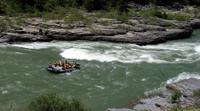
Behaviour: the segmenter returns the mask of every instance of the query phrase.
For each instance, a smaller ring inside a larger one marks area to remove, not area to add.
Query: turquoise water
[[[56,41],[48,43],[33,43],[11,44],[13,45],[3,44],[0,45],[0,110],[6,110],[11,107],[21,107],[25,106],[35,97],[43,93],[54,92],[67,97],[71,97],[73,96],[79,98],[89,107],[94,111],[105,111],[106,108],[111,107],[128,107],[129,102],[138,97],[144,95],[144,92],[158,88],[168,80],[174,77],[178,77],[180,79],[193,76],[198,77],[200,73],[200,30],[194,32],[192,38],[181,40],[168,42],[163,44],[157,45],[139,46],[131,44],[118,44],[102,42],[88,42],[84,41],[68,42],[62,42]],[[58,75],[55,75],[46,71],[46,66],[52,62],[61,59],[68,59],[76,61],[81,64],[81,69],[71,73]]]

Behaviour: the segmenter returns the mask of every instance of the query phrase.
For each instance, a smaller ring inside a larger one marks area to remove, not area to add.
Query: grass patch
[[[9,30],[10,29],[16,28],[16,26],[21,25],[24,23],[22,19],[18,17],[16,18],[11,18],[6,16],[4,17],[0,17],[0,32],[4,32]]]
[[[44,12],[37,10],[32,11],[34,12],[24,13],[19,14],[20,16],[25,17],[40,17],[46,20],[47,20],[62,19],[70,13],[70,11],[74,8],[66,7],[57,7],[52,11],[48,12]]]
[[[147,8],[142,10],[137,13],[139,13],[138,15],[148,18],[155,17],[165,19],[172,20],[185,21],[191,19],[191,16],[189,15],[178,13],[167,12],[161,9],[153,7],[154,8]]]
[[[194,92],[194,96],[200,97],[200,89],[196,90],[194,90],[193,94]]]
[[[0,32],[2,32],[7,31],[10,26],[10,24],[11,24],[9,20],[2,18],[0,18]]]
[[[191,16],[185,14],[175,13],[168,13],[167,15],[167,19],[169,20],[173,20],[184,21],[192,19],[191,18]]]
[[[86,16],[86,12],[83,10],[75,9],[71,9],[68,14],[64,19],[65,23],[69,24],[80,23],[90,24],[91,20],[88,16],[87,14]]]
[[[197,106],[191,106],[186,108],[182,108],[179,106],[177,106],[173,108],[168,111],[200,111],[200,108]]]
[[[67,14],[68,13],[69,13],[70,8],[66,7],[57,7],[56,9],[51,12],[44,13],[43,18],[47,20],[52,19],[63,19]]]
[[[99,11],[95,13],[97,14],[95,14],[97,18],[106,18],[115,19],[123,22],[127,22],[130,17],[131,17],[131,13],[127,12],[121,12],[117,10],[113,9],[112,9],[108,11]]]
[[[156,17],[166,19],[167,17],[167,16],[166,12],[157,8],[153,8],[155,7],[151,8],[148,8],[144,9],[139,12],[141,16],[148,17]]]

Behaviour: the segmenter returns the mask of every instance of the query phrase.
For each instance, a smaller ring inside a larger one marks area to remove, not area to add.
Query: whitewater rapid
[[[57,49],[61,52],[59,55],[67,59],[84,60],[91,61],[110,62],[117,61],[115,62],[130,63],[139,63],[143,62],[150,63],[191,63],[200,60],[200,43],[196,42],[172,42],[158,45],[154,45],[140,46],[132,44],[120,44],[101,42],[87,42],[83,41],[69,42],[59,42],[53,41],[55,42],[42,43],[38,42],[32,43],[14,44],[11,46],[18,47],[32,49],[58,48]]]

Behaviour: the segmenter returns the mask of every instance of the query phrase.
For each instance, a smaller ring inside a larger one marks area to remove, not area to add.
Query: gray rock
[[[152,97],[150,97],[145,99],[141,99],[138,103],[139,104],[135,105],[133,109],[135,109],[137,111],[141,111],[145,110],[152,111],[162,111],[167,109],[170,108],[174,107],[174,105],[178,104],[183,107],[187,107],[188,106],[193,105],[199,102],[199,97],[194,96],[193,92],[200,89],[200,80],[198,79],[190,78],[192,79],[183,80],[179,82],[170,84],[166,86],[166,88],[159,93],[162,93],[156,96]],[[175,104],[171,102],[171,97],[173,90],[180,90],[182,94],[181,98],[180,98],[179,102],[175,103]],[[165,95],[164,97],[161,95]],[[169,94],[166,94],[167,93]]]
[[[138,24],[137,26],[142,28],[146,30],[152,30],[161,31],[165,31],[166,29],[160,26],[152,25]]]
[[[191,78],[191,79],[181,81],[177,83],[174,83],[175,86],[181,91],[184,96],[193,96],[193,91],[197,89],[200,89],[200,80]]]
[[[197,29],[200,28],[200,19],[194,19],[190,21],[190,24],[193,29]]]
[[[132,19],[132,23],[121,23],[113,19],[100,19],[100,21],[107,21],[111,22],[111,25],[105,26],[101,24],[97,23],[94,23],[91,27],[87,27],[77,26],[69,28],[64,22],[63,20],[56,20],[44,21],[41,19],[28,19],[26,20],[24,25],[17,28],[9,29],[8,31],[2,32],[0,33],[1,37],[0,38],[1,38],[0,42],[24,42],[47,41],[58,40],[65,41],[83,40],[92,41],[103,41],[121,43],[132,43],[140,45],[155,44],[162,43],[171,40],[181,39],[185,38],[190,37],[193,31],[192,28],[199,24],[199,19],[192,20],[190,23],[185,22],[165,20],[158,20],[160,21],[173,24],[181,27],[179,27],[172,29],[167,29],[158,24],[155,25],[139,24],[139,20],[143,21],[142,20],[144,19],[140,17],[136,17]]]
[[[166,107],[170,107],[174,106],[167,101],[170,101],[166,98],[164,98],[157,96],[155,97],[149,98],[140,100],[139,102],[140,103],[135,106],[134,106],[133,110],[134,109],[138,111],[142,111],[146,110],[151,111],[163,111],[161,110],[168,108]]]

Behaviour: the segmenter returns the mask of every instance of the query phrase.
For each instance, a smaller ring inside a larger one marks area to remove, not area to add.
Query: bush
[[[42,12],[50,12],[54,10],[58,7],[64,7],[66,6],[78,8],[83,7],[89,11],[98,10],[108,10],[113,8],[118,10],[121,11],[127,11],[128,5],[127,7],[128,2],[133,2],[144,5],[149,4],[154,4],[170,6],[176,3],[184,5],[184,4],[195,5],[199,6],[200,5],[200,1],[198,0],[0,0],[0,13],[13,14],[21,12],[31,13],[35,12],[35,10]]]
[[[171,96],[171,102],[173,103],[177,103],[180,99],[182,95],[182,94],[179,90],[175,90]]]
[[[105,1],[101,0],[85,0],[83,6],[84,4],[85,9],[89,10],[87,11],[98,10],[106,8],[105,7]]]
[[[13,14],[22,12],[23,13],[32,13],[36,11],[43,12],[50,12],[54,10],[58,7],[66,7],[64,6],[74,7],[78,8],[83,7],[90,11],[95,10],[107,9],[106,8],[107,5],[108,7],[108,4],[112,4],[112,7],[119,7],[127,1],[125,0],[0,0],[0,13]]]
[[[5,10],[6,4],[4,0],[1,0],[0,3],[0,14],[5,14]]]
[[[42,95],[38,97],[33,101],[29,104],[28,110],[33,111],[87,111],[84,106],[80,103],[80,101],[73,99],[65,99],[62,97],[61,97],[56,94],[44,94],[46,95]]]

